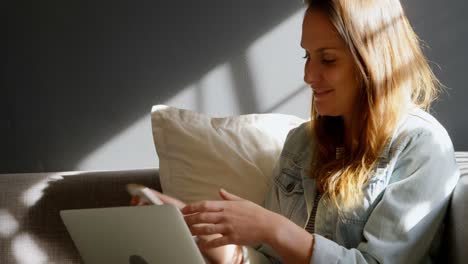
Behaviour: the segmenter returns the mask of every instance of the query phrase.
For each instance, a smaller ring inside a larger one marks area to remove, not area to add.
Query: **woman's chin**
[[[325,109],[317,107],[316,108],[317,113],[321,116],[330,116],[334,117],[342,115],[337,112],[338,111],[333,111],[330,109]]]

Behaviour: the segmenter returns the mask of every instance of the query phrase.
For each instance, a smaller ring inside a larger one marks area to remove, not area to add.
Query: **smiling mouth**
[[[323,97],[331,93],[332,92],[334,91],[332,90],[324,90],[320,91],[313,91],[313,93],[314,97],[319,98]]]

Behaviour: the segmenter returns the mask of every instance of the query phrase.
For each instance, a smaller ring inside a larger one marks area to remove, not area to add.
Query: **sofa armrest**
[[[465,263],[468,258],[468,252],[465,247],[468,243],[468,230],[466,226],[466,219],[468,219],[468,152],[456,152],[456,157],[460,172],[460,178],[456,187],[452,195],[451,200],[445,222],[445,227],[444,242],[442,246],[443,249],[440,261],[446,263],[451,263],[458,264]]]
[[[35,260],[42,263],[81,263],[80,258],[68,233],[59,215],[60,210],[69,209],[92,208],[122,206],[128,206],[130,199],[125,187],[127,183],[138,183],[161,191],[158,169],[145,169],[143,170],[80,172],[9,174],[0,174],[0,215],[2,226],[6,227],[0,235],[0,263],[23,263],[25,259]]]

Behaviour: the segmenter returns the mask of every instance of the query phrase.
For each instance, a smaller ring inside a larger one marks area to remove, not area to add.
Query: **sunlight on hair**
[[[411,73],[411,69],[416,62],[417,62],[415,56],[411,50],[402,48],[399,38],[389,38],[393,42],[391,47],[386,47],[385,51],[389,54],[383,53],[387,56],[378,57],[380,56],[374,56],[374,59],[381,60],[375,62],[373,66],[382,67],[379,71],[373,71],[377,75],[376,82],[383,85],[393,79],[399,80],[398,86],[404,87],[403,91],[408,101],[411,99],[412,82]],[[403,24],[405,19],[401,10],[397,9],[391,11],[396,12],[393,16],[384,17],[386,20],[383,25],[378,25],[379,27],[374,29],[373,31],[367,34],[365,41],[373,43],[373,45],[379,45],[380,41],[374,43],[374,39],[380,37],[380,35],[392,34],[386,31],[393,32],[394,28],[403,28]],[[378,46],[374,46],[375,50],[380,51]],[[393,56],[391,55],[398,52],[399,56]],[[397,49],[392,51],[393,53],[389,52],[393,49]]]
[[[430,202],[422,202],[409,210],[405,215],[402,215],[402,223],[401,221],[402,227],[401,225],[402,230],[407,231],[411,230],[414,226],[420,222],[427,214],[429,214],[431,209]]]
[[[15,218],[8,210],[4,209],[0,209],[0,236],[6,238],[11,236],[17,232],[19,227],[19,225],[16,219]]]
[[[14,238],[12,245],[12,252],[16,259],[18,264],[35,264],[48,263],[48,259],[46,255],[33,240],[30,235],[26,234],[20,234]]]

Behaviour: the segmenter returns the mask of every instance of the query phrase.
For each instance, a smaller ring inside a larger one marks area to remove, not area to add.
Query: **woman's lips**
[[[316,99],[320,99],[328,95],[334,91],[335,90],[332,89],[328,90],[313,90],[313,95]]]

